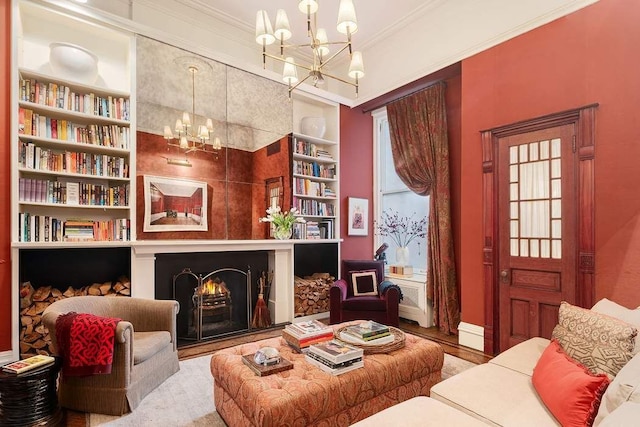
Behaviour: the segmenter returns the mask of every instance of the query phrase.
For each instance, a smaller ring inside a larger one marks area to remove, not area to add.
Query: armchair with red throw
[[[341,272],[342,278],[336,281],[330,289],[330,324],[335,324],[353,320],[372,320],[386,325],[398,327],[399,321],[399,302],[401,298],[401,291],[397,286],[384,281],[384,260],[343,260]]]

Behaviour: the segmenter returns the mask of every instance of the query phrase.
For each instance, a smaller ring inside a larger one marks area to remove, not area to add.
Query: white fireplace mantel
[[[275,272],[271,291],[268,302],[273,321],[279,323],[292,321],[294,314],[294,271],[293,267],[294,249],[294,242],[298,244],[303,241],[281,240],[158,240],[154,241],[140,241],[132,242],[132,265],[131,269],[132,297],[155,299],[155,254],[168,253],[224,252],[245,251],[269,251],[269,269]]]

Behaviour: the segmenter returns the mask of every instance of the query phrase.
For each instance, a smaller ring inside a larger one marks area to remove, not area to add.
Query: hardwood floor
[[[474,363],[480,364],[489,361],[492,357],[480,351],[459,345],[457,336],[447,335],[440,332],[436,327],[424,328],[413,322],[401,319],[399,327],[405,332],[425,338],[439,343],[443,348],[446,353]],[[284,325],[278,325],[263,331],[240,336],[231,337],[202,343],[196,345],[181,347],[178,351],[179,360],[184,360],[209,354],[221,349],[237,345],[259,340],[280,336]],[[67,427],[84,427],[88,426],[87,414],[73,411],[67,410]],[[322,319],[326,324],[329,319]]]

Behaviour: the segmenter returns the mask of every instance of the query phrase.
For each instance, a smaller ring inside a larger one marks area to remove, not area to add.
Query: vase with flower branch
[[[267,222],[272,224],[273,234],[276,239],[285,240],[291,238],[294,223],[306,223],[305,219],[301,217],[297,208],[293,207],[288,211],[283,212],[279,206],[271,207],[266,210],[267,216],[259,219],[260,222]]]
[[[427,217],[416,217],[416,212],[409,216],[401,216],[396,210],[390,209],[382,212],[380,219],[374,223],[377,234],[384,237],[390,237],[397,246],[396,253],[396,265],[402,266],[406,266],[410,265],[410,255],[408,245],[415,240],[425,238],[426,236]],[[419,248],[419,240],[417,243]]]

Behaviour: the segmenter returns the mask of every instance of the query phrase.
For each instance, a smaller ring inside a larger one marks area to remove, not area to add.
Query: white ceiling
[[[354,0],[358,19],[358,30],[353,36],[354,49],[363,51],[366,74],[360,83],[360,95],[356,100],[353,87],[328,79],[329,83],[325,89],[347,105],[358,105],[498,44],[594,3],[599,0]],[[282,8],[287,11],[294,35],[293,44],[306,43],[306,17],[298,9],[296,0],[89,0],[88,6],[119,15],[154,31],[149,36],[169,42],[181,40],[191,49],[236,67],[274,78],[281,74],[281,64],[276,62],[268,63],[266,72],[262,70],[261,49],[255,42],[256,11],[266,9],[273,23],[277,9]],[[319,0],[318,26],[327,28],[330,42],[344,37],[335,31],[339,0]],[[336,59],[332,72],[337,75],[346,77],[347,55],[341,60]]]

